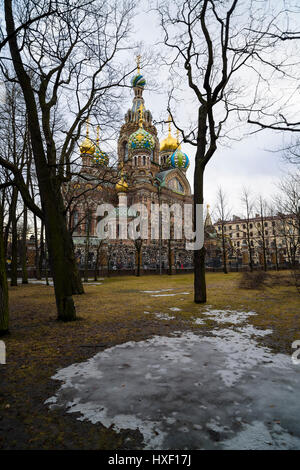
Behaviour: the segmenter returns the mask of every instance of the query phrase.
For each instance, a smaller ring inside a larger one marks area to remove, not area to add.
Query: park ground
[[[258,343],[275,354],[292,355],[291,343],[300,338],[300,309],[299,294],[288,271],[269,274],[263,285],[252,288],[241,288],[242,273],[207,273],[208,300],[206,306],[193,303],[193,276],[189,274],[169,276],[114,277],[102,279],[85,286],[85,295],[74,297],[79,321],[68,323],[56,322],[53,287],[40,284],[32,284],[10,288],[10,334],[4,338],[7,350],[7,364],[0,367],[0,449],[143,449],[143,435],[136,429],[125,429],[117,430],[112,426],[103,426],[100,421],[94,424],[87,420],[78,420],[79,413],[66,413],[63,408],[52,409],[44,402],[56,393],[60,383],[50,378],[59,370],[75,363],[80,363],[109,348],[129,342],[141,342],[157,336],[170,337],[179,331],[209,337],[213,331],[237,327],[233,316],[232,325],[229,318],[222,324],[222,316],[207,315],[207,308],[213,311],[256,312],[247,318],[247,324],[258,330],[272,330],[271,334],[259,335]]]

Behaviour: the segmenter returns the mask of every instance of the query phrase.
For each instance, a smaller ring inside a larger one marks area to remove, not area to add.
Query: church
[[[172,136],[171,121],[169,117],[168,135],[159,142],[157,129],[153,123],[151,111],[147,108],[143,97],[146,81],[141,73],[138,56],[136,74],[131,80],[133,95],[132,107],[126,112],[119,134],[117,150],[118,165],[110,166],[110,156],[101,149],[98,128],[96,142],[90,138],[88,124],[85,138],[80,146],[81,166],[79,176],[65,187],[65,198],[69,201],[70,211],[69,221],[72,232],[76,255],[80,264],[84,264],[84,258],[90,267],[96,263],[97,253],[101,250],[100,264],[116,270],[134,269],[137,262],[137,243],[133,239],[118,237],[100,242],[97,232],[97,225],[100,219],[96,210],[100,204],[110,204],[115,208],[111,215],[119,218],[126,217],[129,222],[136,214],[130,209],[133,205],[141,203],[150,212],[153,205],[180,206],[184,215],[184,206],[194,204],[189,182],[185,174],[190,164],[189,158],[182,150],[178,136]],[[185,238],[174,239],[174,217],[171,216],[170,239],[162,239],[161,233],[164,227],[163,216],[159,215],[159,236],[153,236],[149,219],[149,237],[141,236],[139,253],[141,267],[145,270],[159,270],[193,269],[193,251],[186,250]]]

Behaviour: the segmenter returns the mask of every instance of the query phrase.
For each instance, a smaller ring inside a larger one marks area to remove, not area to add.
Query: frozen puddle
[[[268,348],[260,346],[257,341],[261,336],[270,334],[270,330],[258,330],[252,326],[216,330],[213,336],[204,337],[191,332],[177,333],[170,337],[157,337],[139,342],[130,342],[107,349],[97,354],[86,362],[74,364],[58,371],[53,379],[63,382],[56,394],[45,402],[52,408],[63,408],[69,413],[75,412],[80,414],[78,419],[95,423],[100,422],[107,427],[113,425],[115,429],[140,429],[147,449],[300,449],[300,387],[299,366],[293,365],[289,356],[282,354],[273,354]]]

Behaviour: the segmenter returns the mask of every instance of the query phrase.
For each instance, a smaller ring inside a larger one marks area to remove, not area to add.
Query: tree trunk
[[[247,220],[247,241],[249,257],[249,262],[250,272],[253,272],[253,256],[251,244],[251,240],[249,226],[249,220]],[[249,219],[248,215],[247,213],[247,218]]]
[[[224,226],[222,223],[222,245],[223,263],[223,271],[226,275],[228,273],[227,268],[226,250],[225,239],[224,230]]]
[[[45,253],[44,234],[44,224],[42,221],[41,226],[40,239],[39,258],[39,272],[42,277],[43,263],[45,259]]]
[[[18,242],[17,223],[16,210],[18,195],[18,189],[14,186],[13,191],[11,206],[11,244],[11,286],[17,286],[18,264]]]
[[[22,284],[28,284],[27,260],[27,247],[26,243],[27,239],[27,209],[25,205],[24,206],[23,219],[22,240],[21,258],[22,272]]]
[[[72,261],[72,265],[71,269],[72,269],[71,273],[72,287],[72,294],[75,295],[80,295],[84,294],[84,290],[80,274],[75,255],[74,245],[73,240],[71,234],[70,236],[70,241],[72,249],[71,251]]]
[[[206,290],[205,267],[205,249],[204,245],[200,250],[194,250],[194,301],[197,303],[206,303]],[[196,210],[197,204],[203,204],[203,183],[204,169],[202,165],[199,157],[196,157],[194,179],[194,231],[197,225],[196,214],[197,214]],[[201,222],[203,226],[203,219]]]
[[[40,259],[40,256],[38,243],[38,239],[37,220],[35,213],[34,216],[34,225],[35,243],[35,271],[36,279],[39,280],[41,279]]]
[[[6,273],[6,269],[4,251],[3,228],[3,214],[1,202],[0,203],[0,337],[8,332],[9,324],[9,318],[8,295],[8,289]]]
[[[74,255],[71,240],[71,236],[67,228],[64,212],[63,200],[58,187],[57,191],[53,193],[43,194],[42,200],[44,200],[45,214],[45,222],[47,245],[49,253],[49,258],[53,280],[56,299],[57,311],[57,316],[58,320],[67,321],[71,321],[76,319],[76,314],[74,302],[72,297],[73,291]]]

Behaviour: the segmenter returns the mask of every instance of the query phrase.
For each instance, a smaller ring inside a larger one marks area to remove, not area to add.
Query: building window
[[[236,225],[236,230],[239,230],[239,225]]]
[[[241,242],[237,241],[237,247],[240,247],[240,243]]]
[[[268,223],[266,221],[264,224],[265,227],[268,227]]]
[[[238,232],[236,235],[238,239],[240,235],[240,234]]]
[[[253,224],[251,222],[250,224],[250,229],[254,228],[253,227]]]

